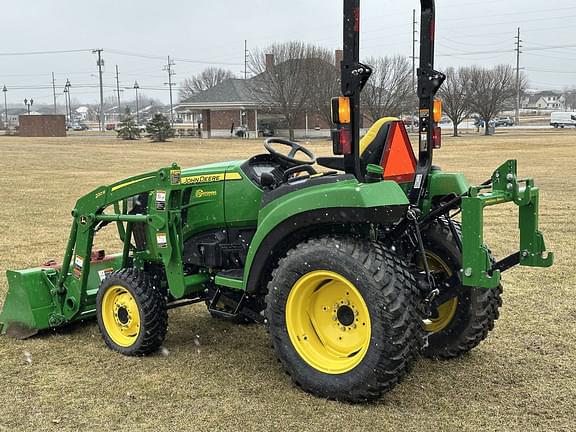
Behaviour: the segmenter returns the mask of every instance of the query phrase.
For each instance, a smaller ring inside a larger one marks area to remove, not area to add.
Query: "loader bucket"
[[[19,338],[30,337],[39,331],[50,327],[50,317],[54,310],[53,298],[50,291],[54,289],[54,282],[57,276],[57,270],[48,268],[35,268],[17,271],[7,270],[8,292],[0,316],[0,333]]]
[[[64,285],[64,291],[59,295],[56,286],[62,268],[52,260],[41,267],[15,271],[11,270],[7,271],[8,291],[0,316],[0,333],[20,339],[30,337],[42,330],[58,327],[74,321],[87,319],[95,316],[96,295],[101,281],[110,273],[120,268],[122,261],[122,256],[118,254],[107,256],[102,251],[92,256],[85,290],[79,290],[74,287],[74,279],[70,273]]]

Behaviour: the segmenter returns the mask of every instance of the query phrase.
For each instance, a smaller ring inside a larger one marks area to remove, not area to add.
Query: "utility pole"
[[[4,94],[4,99],[5,123],[4,125],[6,130],[10,129],[9,128],[8,110],[7,107],[7,95],[6,95],[8,90],[6,86],[7,85],[4,85],[2,90]]]
[[[168,56],[168,61],[164,68],[164,71],[167,71],[168,75],[168,83],[164,84],[169,86],[170,102],[170,115],[171,127],[175,126],[174,125],[173,104],[173,96],[172,87],[176,84],[172,83],[172,76],[175,75],[175,71],[171,68],[176,64],[174,62],[170,60],[170,56]]]
[[[244,49],[244,79],[247,80],[247,74],[248,56],[248,51],[247,40],[245,40]]]
[[[52,72],[52,77],[53,95],[54,113],[55,114],[57,114],[57,107],[56,96],[55,77],[54,72]]]
[[[92,51],[93,53],[97,53],[98,57],[97,63],[99,75],[100,104],[99,126],[99,130],[102,131],[104,130],[104,114],[103,109],[104,101],[103,90],[102,67],[104,66],[104,62],[101,56],[103,49],[97,49]]]
[[[412,61],[412,88],[415,93],[416,91],[416,44],[418,43],[417,34],[418,33],[417,26],[418,22],[416,20],[416,11],[417,10],[413,9],[413,14],[412,27],[413,25],[412,34],[412,57],[411,55]],[[412,114],[411,123],[411,132],[414,132],[414,123],[416,114],[413,110]]]
[[[516,50],[516,82],[517,88],[515,118],[515,125],[518,126],[520,122],[519,118],[520,118],[521,91],[520,72],[520,57],[522,45],[521,44],[522,41],[520,35],[520,27],[518,27],[515,46],[516,45],[515,52]]]
[[[137,125],[140,126],[139,110],[139,106],[138,89],[140,88],[138,83],[136,80],[133,87],[135,91],[136,101],[136,109]]]
[[[120,93],[119,78],[119,74],[118,65],[115,66],[116,74],[117,96],[118,110],[118,119],[120,120],[122,114],[121,111],[121,102]]]

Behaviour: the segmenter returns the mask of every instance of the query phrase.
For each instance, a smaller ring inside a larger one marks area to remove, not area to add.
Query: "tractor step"
[[[232,269],[218,273],[215,278],[215,284],[217,285],[235,289],[243,289],[243,269]]]
[[[234,318],[240,316],[244,316],[256,322],[263,323],[264,319],[263,315],[253,310],[249,307],[250,303],[250,296],[243,292],[241,297],[238,301],[226,295],[222,288],[218,288],[208,306],[208,310],[214,315],[224,318]],[[228,308],[228,311],[218,308],[217,305],[222,305]]]

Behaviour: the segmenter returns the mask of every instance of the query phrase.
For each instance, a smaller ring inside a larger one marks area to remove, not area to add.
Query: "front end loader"
[[[554,261],[538,228],[539,190],[531,179],[518,179],[516,160],[505,161],[481,186],[471,186],[462,174],[444,172],[432,164],[433,151],[441,145],[441,104],[435,97],[446,76],[434,69],[435,1],[422,0],[420,67],[418,71],[419,125],[419,150],[416,158],[403,123],[397,118],[382,118],[361,138],[362,91],[373,69],[359,61],[360,0],[344,0],[344,55],[341,67],[342,96],[333,99],[333,157],[318,158],[303,145],[280,138],[266,139],[266,152],[242,161],[233,161],[185,169],[176,164],[98,188],[78,200],[73,210],[70,236],[61,264],[51,261],[37,268],[7,272],[9,289],[0,317],[0,331],[20,338],[95,317],[107,346],[131,357],[153,353],[161,347],[168,329],[168,309],[203,302],[214,317],[235,322],[264,322],[270,335],[275,355],[291,378],[305,390],[322,397],[351,402],[375,400],[398,383],[418,357],[451,358],[465,354],[485,339],[496,321],[501,303],[501,273],[516,265],[547,267]],[[483,208],[510,202],[519,206],[519,249],[509,256],[496,261],[484,241]],[[94,250],[94,240],[102,228],[115,224],[123,247],[115,254]]]

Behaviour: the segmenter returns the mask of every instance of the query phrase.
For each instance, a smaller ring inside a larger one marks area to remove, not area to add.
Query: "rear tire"
[[[96,301],[98,326],[105,342],[111,349],[127,356],[142,356],[157,351],[163,342],[167,331],[168,319],[165,297],[162,293],[160,288],[153,285],[150,278],[145,272],[132,268],[126,268],[113,273],[103,280],[99,288]]]
[[[502,304],[502,286],[492,289],[473,287],[459,287],[460,293],[437,309],[437,315],[436,319],[425,321],[425,329],[429,332],[428,345],[423,351],[424,356],[433,358],[446,359],[458,357],[474,348],[487,337],[499,315],[499,309]],[[431,267],[436,266],[437,271],[445,272],[447,276],[460,271],[462,255],[446,220],[441,219],[432,224],[423,235],[424,244]],[[461,228],[459,223],[455,222],[456,232],[461,238]]]
[[[377,243],[344,237],[324,237],[305,242],[292,249],[279,263],[268,286],[266,318],[276,357],[295,383],[306,391],[321,397],[355,403],[378,399],[383,393],[392,389],[409,371],[422,345],[423,332],[416,306],[416,283],[408,268],[397,257]]]

